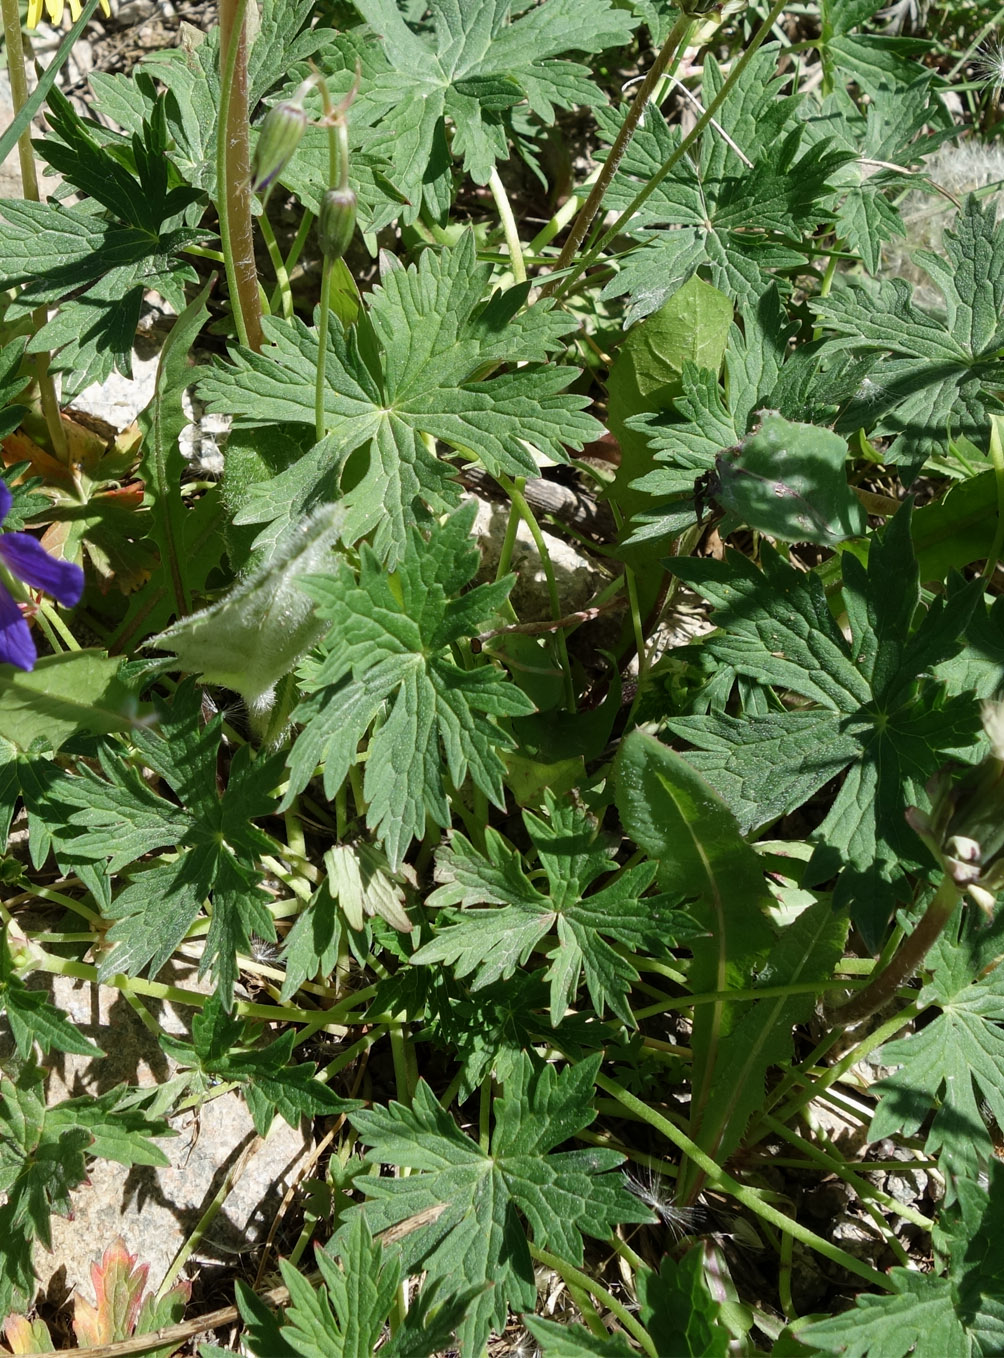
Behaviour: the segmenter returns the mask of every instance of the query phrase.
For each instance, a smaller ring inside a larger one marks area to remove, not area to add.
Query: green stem
[[[911,933],[904,939],[886,967],[862,990],[841,1005],[828,1007],[827,1016],[830,1022],[844,1028],[858,1024],[892,1000],[900,986],[917,972],[929,950],[954,912],[960,898],[960,889],[947,873],[921,919]]]
[[[900,1201],[859,1177],[839,1155],[832,1156],[770,1115],[765,1115],[762,1120],[762,1125],[784,1140],[798,1147],[807,1160],[814,1162],[827,1173],[841,1179],[851,1187],[862,1201],[872,1199],[890,1211],[926,1230],[931,1229],[931,1220],[909,1204]],[[868,1170],[872,1171],[873,1167],[869,1162]],[[899,1167],[904,1162],[896,1162]]]
[[[276,293],[285,319],[292,319],[294,313],[291,287],[286,265],[264,206],[258,222],[259,227],[265,242],[277,281]]]
[[[657,56],[637,90],[609,153],[588,196],[577,214],[555,265],[555,271],[559,273],[571,264],[600,206],[646,108],[653,92],[680,48],[685,46],[691,27],[691,19],[682,13],[668,35]],[[556,284],[550,283],[543,290],[543,295],[549,295]]]
[[[331,297],[332,277],[334,261],[326,249],[323,258],[320,309],[318,324],[318,354],[315,378],[315,438],[319,444],[325,436],[324,404],[327,346]],[[335,123],[331,120],[335,111],[325,82],[320,81],[320,90],[326,123],[329,167],[329,184],[343,188],[348,186],[348,139],[347,128],[343,121]]]
[[[650,178],[627,207],[561,283],[560,290],[565,294],[580,276],[592,266],[606,248],[617,236],[678,162],[690,149],[702,134],[756,52],[770,33],[775,21],[785,8],[786,0],[775,0],[771,10],[741,55],[734,64],[720,91],[676,149]]]
[[[529,1253],[536,1261],[554,1270],[565,1282],[594,1297],[614,1315],[623,1327],[636,1341],[650,1358],[660,1358],[651,1338],[639,1322],[620,1301],[593,1279],[571,1265],[567,1261],[531,1244]]]
[[[804,1068],[797,1073],[806,1077],[807,1083],[788,1104],[776,1111],[776,1117],[783,1122],[789,1121],[804,1105],[821,1096],[835,1084],[855,1065],[917,1018],[926,1006],[914,1003],[901,1010],[845,1053],[832,1067],[810,1079]],[[833,1033],[834,1042],[842,1036],[842,1028]],[[791,1072],[792,1082],[797,1078],[796,1072]],[[757,1136],[754,1128],[751,1132],[751,1140]]]
[[[535,256],[541,251],[564,229],[574,216],[577,209],[578,200],[573,193],[555,213],[548,222],[532,240],[527,248],[531,256]],[[599,169],[595,169],[582,184],[583,188],[594,183],[599,173]]]
[[[292,274],[301,254],[314,221],[314,214],[305,208],[297,232],[284,263],[284,271],[287,279],[291,279]],[[277,286],[270,300],[270,306],[273,313],[279,306],[281,301],[280,290]]]
[[[498,211],[511,262],[512,274],[517,284],[526,283],[527,275],[523,252],[513,211],[497,168],[493,167],[490,175],[489,186]]]
[[[100,983],[118,990],[200,1009],[204,1007],[209,997],[204,994],[138,977],[117,974],[100,978]],[[289,1005],[267,1005],[236,1001],[233,1012],[243,1017],[263,1019],[267,1021],[316,1024],[319,1015],[317,1010],[312,1011]],[[45,954],[39,958],[33,958],[31,970],[46,974],[63,975],[97,984],[99,980],[97,966]],[[347,1033],[346,1027],[335,1020],[341,1006],[337,1005],[323,1014],[325,1021],[323,1031],[342,1037]],[[344,1008],[352,1007],[343,1002]]]
[[[29,100],[18,0],[0,0],[4,27],[4,35],[13,107],[16,116],[28,106]],[[33,353],[30,359],[38,389],[40,403],[53,453],[64,464],[69,461],[69,453],[54,383],[50,370],[51,355],[47,351]],[[26,124],[17,141],[23,196],[25,200],[39,202],[40,196],[31,139],[30,125]],[[48,309],[43,305],[32,313],[33,332],[37,334],[48,320]],[[94,11],[97,0],[88,9],[83,21]]]
[[[496,479],[509,496],[528,528],[537,548],[545,575],[553,618],[556,622],[562,616],[560,601],[552,564],[542,532],[523,492],[526,478],[518,478],[514,481],[500,474]],[[574,712],[576,708],[575,695],[566,641],[563,631],[559,629],[554,636],[564,680],[566,705],[569,712]]]
[[[246,1147],[227,1171],[220,1186],[192,1231],[174,1257],[155,1295],[156,1300],[161,1300],[172,1287],[177,1276],[201,1243],[207,1231],[220,1212],[226,1199],[233,1189],[236,1181],[257,1149],[263,1144],[262,1138],[256,1133]]]
[[[765,1200],[759,1192],[741,1183],[726,1172],[692,1140],[672,1123],[615,1082],[603,1076],[597,1076],[597,1086],[610,1094],[624,1108],[659,1132],[702,1170],[707,1181],[720,1191],[728,1194],[764,1220],[835,1263],[883,1291],[891,1291],[889,1280],[882,1274],[784,1214]]]
[[[315,377],[315,440],[319,443],[325,438],[325,395],[326,363],[330,308],[330,294],[333,266],[333,262],[329,255],[325,255],[322,266],[321,294],[319,308],[318,331],[318,352]]]
[[[997,497],[997,522],[993,540],[983,572],[983,577],[987,582],[991,579],[997,567],[1004,544],[1004,446],[1002,446],[1002,430],[1004,430],[1004,418],[998,415],[990,415],[991,429],[989,444],[989,453],[994,472]]]
[[[227,279],[235,325],[240,343],[259,352],[264,341],[261,319],[261,305],[255,260],[251,209],[246,14],[248,0],[219,0],[221,88],[217,130],[217,208]]]

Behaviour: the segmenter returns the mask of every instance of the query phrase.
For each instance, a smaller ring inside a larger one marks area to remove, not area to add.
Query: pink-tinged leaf
[[[22,1314],[11,1314],[3,1322],[3,1336],[12,1353],[16,1355],[47,1353],[55,1352],[46,1323],[42,1319],[30,1320]]]
[[[91,1263],[91,1278],[95,1293],[96,1306],[78,1295],[74,1297],[74,1331],[80,1347],[96,1346],[128,1338],[134,1333],[149,1269],[149,1265],[136,1266],[136,1257],[129,1254],[120,1236],[106,1250],[100,1261]]]

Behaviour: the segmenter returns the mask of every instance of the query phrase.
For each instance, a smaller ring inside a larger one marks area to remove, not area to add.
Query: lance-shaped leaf
[[[313,603],[299,586],[306,575],[323,570],[339,531],[342,518],[339,508],[331,506],[316,511],[287,533],[270,561],[245,580],[237,583],[221,600],[167,629],[148,644],[175,653],[180,669],[241,694],[251,711],[261,716],[273,703],[275,686],[326,631],[326,624],[314,615]]]
[[[738,1021],[740,1007],[727,999],[728,990],[748,987],[753,970],[773,944],[773,933],[764,912],[770,901],[759,858],[743,838],[732,813],[700,775],[679,755],[639,729],[624,739],[617,760],[617,804],[629,835],[659,861],[659,883],[680,896],[697,898],[688,908],[708,933],[692,941],[693,960],[690,977],[693,992],[717,994],[715,1001],[694,1007],[694,1091],[691,1116],[692,1135],[704,1149],[714,1150],[724,1135],[723,1127],[708,1119],[708,1105],[717,1082],[722,1043]],[[696,1191],[686,1165],[681,1171],[680,1193]]]

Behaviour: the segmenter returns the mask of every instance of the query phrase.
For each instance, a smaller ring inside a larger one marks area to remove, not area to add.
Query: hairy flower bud
[[[355,192],[348,188],[329,188],[322,199],[318,220],[318,238],[324,258],[333,261],[341,258],[350,243],[355,230],[357,201]]]
[[[250,179],[251,188],[254,193],[268,193],[291,159],[298,147],[307,124],[307,116],[303,103],[307,93],[317,81],[312,77],[304,81],[290,99],[282,101],[271,108],[263,121],[253,155]]]

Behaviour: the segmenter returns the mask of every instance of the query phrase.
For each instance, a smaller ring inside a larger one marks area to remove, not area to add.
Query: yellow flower
[[[44,0],[44,6],[49,22],[56,27],[61,24],[66,0]],[[27,28],[33,29],[37,26],[42,16],[43,0],[28,0]],[[75,22],[79,17],[81,10],[81,0],[69,0],[71,19]],[[101,0],[101,8],[106,16],[110,15],[108,0]]]

